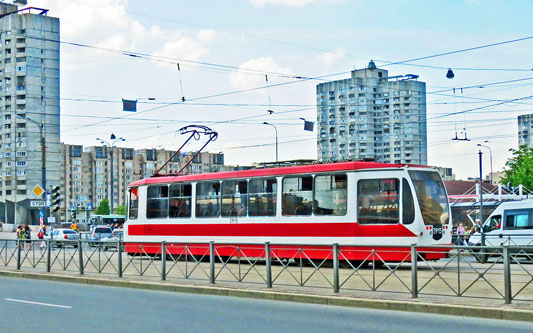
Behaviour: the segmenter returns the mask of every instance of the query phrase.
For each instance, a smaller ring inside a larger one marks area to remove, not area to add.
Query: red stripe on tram
[[[278,223],[252,223],[220,224],[162,224],[128,225],[128,234],[134,236],[226,236],[259,237],[263,236],[280,237],[416,237],[416,235],[401,224],[389,225],[361,225],[355,222],[351,223]]]

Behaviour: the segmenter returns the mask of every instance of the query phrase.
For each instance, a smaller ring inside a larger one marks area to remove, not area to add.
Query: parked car
[[[111,248],[117,248],[118,242],[119,241],[123,240],[123,229],[121,228],[117,228],[112,231],[112,232],[111,236],[109,238],[105,239],[105,243],[103,244],[102,244],[104,251],[105,251]]]
[[[98,244],[94,242],[108,240],[109,236],[110,238],[112,234],[112,230],[110,227],[104,226],[93,226],[91,229],[89,236],[89,246],[95,246]]]
[[[76,248],[78,247],[77,242],[72,241],[78,241],[80,238],[79,234],[75,231],[71,229],[60,228],[58,229],[54,229],[48,232],[43,238],[53,240],[58,242],[53,243],[55,247],[72,246]]]

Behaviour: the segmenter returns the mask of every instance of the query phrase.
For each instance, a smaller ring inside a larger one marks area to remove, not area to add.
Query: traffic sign
[[[89,203],[87,203],[87,210],[90,210],[88,211],[92,210],[92,205],[89,201]]]
[[[40,218],[43,218],[44,216],[44,212],[41,210],[39,213]]]
[[[30,203],[30,207],[44,207],[46,206],[46,202],[43,200],[31,200]]]
[[[56,222],[55,219],[55,217],[54,216],[50,216],[49,218],[48,216],[48,223],[52,224]]]
[[[35,196],[39,198],[44,192],[44,189],[38,184],[36,185],[35,186],[32,191]]]

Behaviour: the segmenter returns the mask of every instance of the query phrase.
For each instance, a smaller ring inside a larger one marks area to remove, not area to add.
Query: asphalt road
[[[198,295],[119,288],[13,278],[0,278],[0,332],[135,332],[139,331],[160,332],[364,332],[480,332],[533,332],[533,323],[481,319],[402,312],[349,308],[204,295]]]

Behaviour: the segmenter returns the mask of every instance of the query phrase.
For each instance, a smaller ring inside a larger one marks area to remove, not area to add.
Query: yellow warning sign
[[[36,197],[40,197],[44,192],[44,190],[41,186],[37,184],[33,189],[32,191],[33,193]]]

